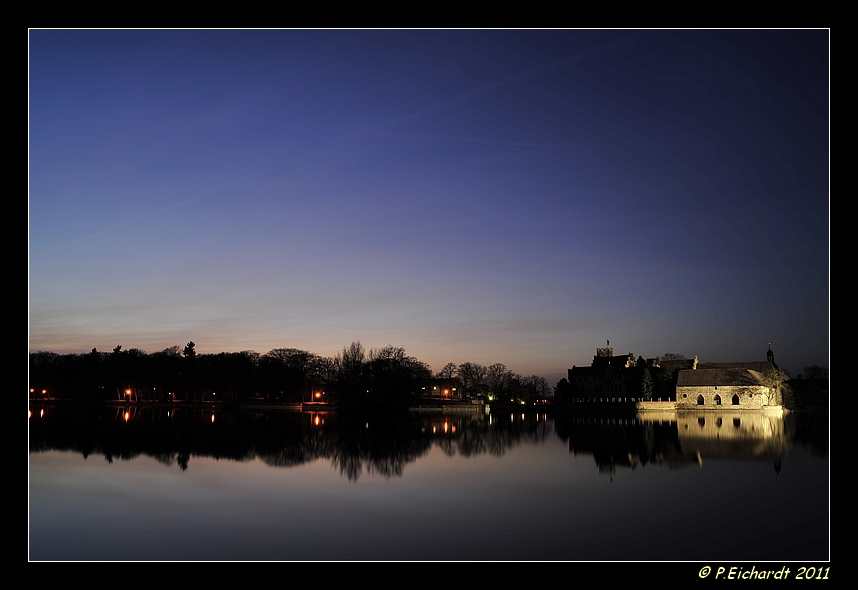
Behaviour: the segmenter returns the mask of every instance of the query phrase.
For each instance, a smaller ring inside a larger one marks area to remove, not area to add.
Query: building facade
[[[676,402],[675,408],[700,409],[727,407],[735,409],[749,409],[781,404],[779,385],[771,377],[779,371],[774,361],[774,354],[769,346],[766,361],[723,363],[700,363],[697,356],[687,360],[676,354],[663,360],[657,357],[649,359],[637,358],[631,352],[626,355],[614,356],[612,347],[598,348],[590,366],[567,369],[571,401],[599,402],[644,401],[656,400]]]

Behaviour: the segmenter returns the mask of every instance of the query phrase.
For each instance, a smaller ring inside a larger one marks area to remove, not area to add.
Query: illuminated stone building
[[[658,358],[644,359],[633,354],[614,356],[612,347],[597,348],[591,366],[568,369],[571,401],[610,402],[638,402],[644,399],[657,399],[661,401],[676,401],[675,408],[714,408],[728,406],[737,409],[751,409],[781,404],[780,392],[772,388],[771,376],[778,368],[774,361],[774,354],[769,347],[766,362],[700,363],[696,355],[693,359],[675,358],[662,360]]]
[[[778,369],[774,359],[774,354],[769,346],[766,361],[754,362],[719,363],[703,363],[692,369],[680,370],[677,375],[676,394],[676,408],[716,408],[720,406],[729,406],[736,409],[749,409],[781,404],[779,392],[773,390],[770,378]]]

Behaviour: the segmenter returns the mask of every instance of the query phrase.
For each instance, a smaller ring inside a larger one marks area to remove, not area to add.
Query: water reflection
[[[500,455],[523,442],[538,443],[555,433],[575,455],[592,454],[600,472],[614,474],[619,466],[631,468],[653,464],[675,468],[724,458],[770,462],[779,473],[782,456],[787,452],[801,419],[738,411],[618,414],[567,414],[554,418],[544,413],[460,414],[373,414],[285,411],[235,411],[216,408],[177,408],[126,406],[38,404],[30,409],[30,451],[65,450],[78,452],[85,457],[96,453],[110,462],[149,455],[167,466],[177,465],[186,471],[193,456],[244,461],[258,458],[273,467],[292,467],[323,459],[329,460],[349,480],[358,480],[364,473],[400,478],[406,465],[421,458],[434,446],[448,456],[474,457],[483,454]],[[816,451],[826,453],[827,429],[805,425],[806,437]]]
[[[487,453],[499,456],[522,442],[543,440],[549,434],[547,415],[514,414],[502,420],[480,413],[455,415],[383,414],[283,411],[235,411],[216,408],[170,408],[131,406],[70,405],[61,406],[44,404],[39,407],[40,419],[30,421],[30,452],[61,450],[80,452],[84,457],[100,453],[109,462],[149,456],[168,466],[175,464],[186,471],[193,456],[246,461],[259,458],[272,467],[291,467],[327,458],[347,479],[356,480],[366,472],[395,478],[401,476],[405,466],[423,456],[433,447],[441,448],[445,455],[469,457]]]
[[[67,405],[35,405],[30,412],[30,543],[32,559],[143,559],[316,560],[320,559],[711,560],[827,559],[829,551],[827,468],[827,420],[793,414],[773,420],[749,413],[552,415],[523,413],[398,415],[283,411],[224,411],[214,408]],[[735,511],[749,494],[766,499],[766,511]],[[778,475],[771,467],[783,463]]]
[[[694,460],[701,464],[706,459],[730,458],[747,460],[766,461],[773,463],[776,471],[780,471],[781,458],[789,448],[790,437],[787,433],[787,425],[794,426],[793,422],[785,421],[783,417],[777,417],[755,412],[727,412],[685,413],[678,415],[677,425],[680,453],[685,460]]]
[[[557,435],[568,443],[572,454],[592,453],[600,472],[613,474],[619,466],[633,469],[649,464],[665,465],[670,468],[679,468],[692,464],[703,465],[705,460],[727,459],[766,462],[771,463],[776,473],[780,473],[782,457],[788,452],[799,429],[804,433],[803,442],[811,442],[810,447],[823,456],[827,453],[827,416],[808,414],[779,416],[754,411],[716,411],[655,413],[643,412],[623,415],[582,413],[557,419]]]

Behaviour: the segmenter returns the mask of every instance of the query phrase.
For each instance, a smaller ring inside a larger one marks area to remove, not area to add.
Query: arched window
[[[736,394],[735,393],[732,397],[732,405],[739,405],[739,396]]]
[[[716,394],[716,395],[714,399],[714,404],[720,406],[722,401],[720,395]]]
[[[697,405],[704,405],[704,399],[702,395],[703,394],[699,395],[698,396],[697,401]]]

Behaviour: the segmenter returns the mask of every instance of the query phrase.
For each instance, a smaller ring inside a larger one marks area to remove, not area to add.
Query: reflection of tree
[[[130,406],[75,405],[59,407],[46,405],[44,417],[36,410],[30,424],[30,451],[35,452],[50,450],[72,450],[84,455],[101,454],[109,461],[148,456],[167,466],[177,465],[185,471],[192,457],[208,457],[238,461],[259,459],[269,466],[285,468],[328,459],[339,472],[352,481],[370,473],[386,477],[401,477],[408,464],[426,455],[433,446],[450,456],[472,457],[484,454],[501,455],[518,444],[543,442],[548,431],[545,416],[516,414],[492,420],[483,414],[429,415],[340,412],[315,414],[288,411],[252,412]]]

